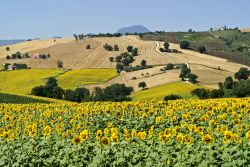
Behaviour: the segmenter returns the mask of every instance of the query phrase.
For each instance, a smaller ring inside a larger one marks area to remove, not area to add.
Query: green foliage
[[[9,104],[7,103],[22,104],[37,103],[50,103],[49,101],[38,99],[30,97],[17,95],[2,93],[0,93],[0,103],[5,103]]]
[[[197,83],[198,76],[195,74],[190,73],[190,74],[187,75],[188,80],[192,83],[195,84],[193,83]]]
[[[240,80],[247,80],[249,78],[250,74],[250,70],[247,69],[249,68],[245,68],[244,67],[240,68],[241,69],[237,72],[236,72],[234,76],[235,76],[235,79]]]
[[[172,100],[182,99],[183,98],[179,95],[171,94],[164,97],[164,99],[165,101]]]
[[[133,88],[131,87],[127,87],[123,84],[114,84],[112,85],[107,87],[102,90],[101,88],[96,88],[92,95],[91,95],[90,99],[93,101],[111,101],[116,102],[127,101],[131,101],[131,98],[127,96],[129,96],[133,90]]]
[[[168,42],[166,42],[163,44],[164,48],[164,49],[168,50],[170,45]]]
[[[132,52],[133,50],[133,46],[128,46],[127,49],[128,52]]]
[[[91,49],[91,45],[89,43],[86,47],[86,49]]]
[[[204,46],[200,46],[199,48],[198,46],[198,51],[201,53],[205,53],[206,51],[206,47]]]
[[[110,45],[108,45],[107,43],[102,47],[107,51],[113,51],[115,49]]]
[[[147,86],[145,82],[140,82],[138,85],[139,88],[145,89]]]
[[[143,59],[141,62],[141,66],[146,66],[147,65],[147,61]]]
[[[187,41],[181,41],[180,44],[180,48],[183,49],[189,49],[190,43]]]
[[[63,68],[63,61],[59,60],[57,62],[57,67],[59,68]]]

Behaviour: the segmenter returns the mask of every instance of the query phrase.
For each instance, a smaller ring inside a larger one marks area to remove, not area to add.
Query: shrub
[[[204,46],[200,46],[199,48],[198,46],[198,51],[201,53],[205,53],[206,52],[206,48]]]
[[[191,92],[192,95],[195,96],[199,97],[201,99],[208,99],[209,97],[209,90],[207,90],[203,88],[198,88],[196,89],[195,89],[192,91]]]
[[[235,79],[240,80],[247,80],[249,78],[250,74],[250,70],[246,69],[248,68],[243,67],[241,68],[240,69],[238,72],[236,72],[234,76],[235,76]]]
[[[127,49],[128,52],[132,52],[133,50],[133,46],[128,46]]]
[[[109,57],[109,61],[112,62],[114,61],[114,57]]]
[[[187,75],[187,77],[191,83],[196,83],[198,78],[199,77],[195,74],[190,73],[190,74]]]
[[[91,45],[89,43],[86,47],[86,49],[91,49]]]
[[[132,51],[131,55],[133,56],[137,56],[138,54],[138,48],[134,48]]]
[[[57,67],[59,68],[63,68],[63,62],[60,60],[58,60],[57,63]]]
[[[141,66],[146,66],[147,62],[147,61],[143,59],[141,62]]]
[[[119,47],[116,43],[116,45],[114,45],[114,49],[115,51],[119,51]]]
[[[181,41],[180,46],[181,49],[189,49],[190,43],[187,41]]]
[[[168,44],[170,43],[166,42],[164,43],[164,47],[167,51],[168,50],[170,45]]]
[[[139,88],[145,89],[147,86],[145,82],[140,82],[138,85]]]
[[[181,99],[182,99],[182,97],[178,95],[173,94],[169,94],[171,95],[168,95],[164,97],[164,101],[174,100]]]

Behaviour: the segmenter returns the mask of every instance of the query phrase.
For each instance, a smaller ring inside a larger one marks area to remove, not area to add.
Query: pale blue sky
[[[41,38],[56,36],[70,36],[74,33],[87,33],[114,32],[121,27],[133,25],[146,25],[151,31],[158,30],[174,31],[185,30],[191,28],[195,30],[207,30],[211,27],[220,27],[226,25],[230,27],[250,27],[250,0],[153,0],[68,0],[2,0],[0,8],[0,39]]]

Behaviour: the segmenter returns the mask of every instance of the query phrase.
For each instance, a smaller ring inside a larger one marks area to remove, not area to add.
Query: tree
[[[204,46],[200,46],[199,48],[198,46],[198,51],[201,53],[205,53],[206,52],[206,48]]]
[[[64,99],[68,101],[70,101],[75,102],[76,100],[76,95],[75,91],[69,89],[65,91]]]
[[[116,45],[114,45],[114,49],[115,51],[119,51],[119,47],[116,43]]]
[[[208,99],[209,97],[209,90],[207,90],[203,88],[198,88],[196,89],[195,89],[192,91],[191,92],[192,95],[195,96],[199,97],[201,99]]]
[[[164,45],[165,50],[168,50],[170,45],[169,44],[168,42],[165,42]]]
[[[133,50],[133,46],[128,46],[127,49],[128,52],[132,52]]]
[[[85,88],[78,88],[75,90],[76,102],[80,102],[79,103],[84,101],[88,99],[90,94],[89,90]]]
[[[193,82],[193,84],[197,82],[198,76],[195,74],[190,73],[190,74],[187,75],[187,77],[192,84]]]
[[[190,43],[187,41],[181,41],[180,46],[181,49],[189,49],[189,47]]]
[[[9,60],[10,58],[9,54],[8,56],[7,54],[6,59]]]
[[[233,89],[234,85],[234,82],[232,77],[227,77],[224,82],[223,85],[224,88],[227,89]]]
[[[45,96],[44,87],[45,86],[37,86],[39,87],[34,87],[31,92],[32,95],[44,97]]]
[[[10,51],[10,47],[6,47],[6,51]]]
[[[166,70],[170,70],[174,69],[174,65],[170,63],[168,63],[165,68]]]
[[[168,95],[164,97],[164,101],[174,100],[181,99],[182,99],[182,97],[178,95],[173,94],[169,94],[171,95]]]
[[[94,88],[94,89],[91,99],[93,101],[105,101],[105,97],[102,89],[98,87]]]
[[[132,51],[131,55],[133,56],[137,56],[138,54],[138,48],[134,48]]]
[[[247,80],[249,78],[250,74],[250,70],[246,69],[248,68],[242,67],[242,69],[241,67],[239,71],[235,73],[234,77],[236,78],[234,79],[241,80]]]
[[[113,62],[114,61],[114,57],[109,57],[110,62]]]
[[[118,73],[121,73],[119,72],[123,71],[124,67],[124,65],[120,63],[117,63],[116,68]]]
[[[54,87],[58,87],[58,85],[57,80],[53,77],[52,77],[48,78],[48,79],[45,86],[50,88]]]
[[[182,67],[180,76],[178,77],[183,79],[181,80],[183,81],[186,79],[184,78],[188,78],[187,77],[191,72],[190,68],[188,68],[187,64],[184,64]]]
[[[73,34],[74,37],[77,43],[78,40],[78,38],[77,34]]]
[[[91,45],[89,43],[86,47],[86,49],[91,49]]]
[[[57,67],[59,68],[63,68],[63,62],[60,60],[58,60],[57,63]]]
[[[143,59],[141,62],[141,66],[146,66],[147,62],[147,61]]]
[[[108,87],[107,87],[103,90],[104,96],[105,101],[112,101],[116,102],[125,101],[131,101],[131,98],[127,96],[129,96],[133,90],[133,88],[131,87],[126,87],[125,84],[115,84],[113,85],[112,85]]]
[[[147,86],[145,82],[140,82],[138,86],[140,88],[145,89]]]

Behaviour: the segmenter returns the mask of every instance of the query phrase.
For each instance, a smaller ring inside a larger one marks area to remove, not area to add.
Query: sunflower
[[[76,135],[75,135],[72,140],[72,141],[74,144],[78,144],[82,141],[81,140],[80,136]]]
[[[166,128],[164,131],[164,136],[166,137],[170,137],[171,135],[171,129],[170,128]]]
[[[108,130],[110,129],[106,128],[104,130],[104,134],[107,135],[108,135],[110,131]]]
[[[246,138],[249,142],[250,140],[250,129],[246,134]]]
[[[212,144],[214,140],[213,136],[209,134],[205,134],[207,135],[202,136],[202,142],[205,144]]]
[[[47,126],[44,127],[42,132],[44,136],[50,136],[51,135],[51,131],[52,131],[51,127],[47,125]]]
[[[134,128],[131,133],[132,138],[133,137],[136,137],[137,136],[137,132]]]
[[[112,136],[111,134],[111,141],[114,142],[118,142],[119,140],[117,135],[113,134]]]
[[[83,141],[87,140],[88,136],[88,130],[85,130],[81,132],[79,136],[80,136],[81,140]]]
[[[106,145],[110,144],[110,139],[106,137],[102,137],[101,140],[101,144]]]
[[[230,131],[224,131],[224,138],[226,138],[228,140],[232,139],[233,135],[234,134]]]
[[[180,143],[182,143],[184,139],[184,138],[183,134],[179,133],[177,136],[177,141]]]
[[[147,136],[147,134],[144,130],[143,132],[139,132],[138,135],[138,136],[141,140],[145,140]]]
[[[209,121],[209,126],[215,126],[216,125],[216,121],[213,119]]]
[[[100,140],[100,139],[102,136],[102,130],[97,130],[96,135],[96,140]]]
[[[186,137],[185,135],[185,142],[188,146],[189,145],[192,143],[192,139],[191,136],[187,135]]]

